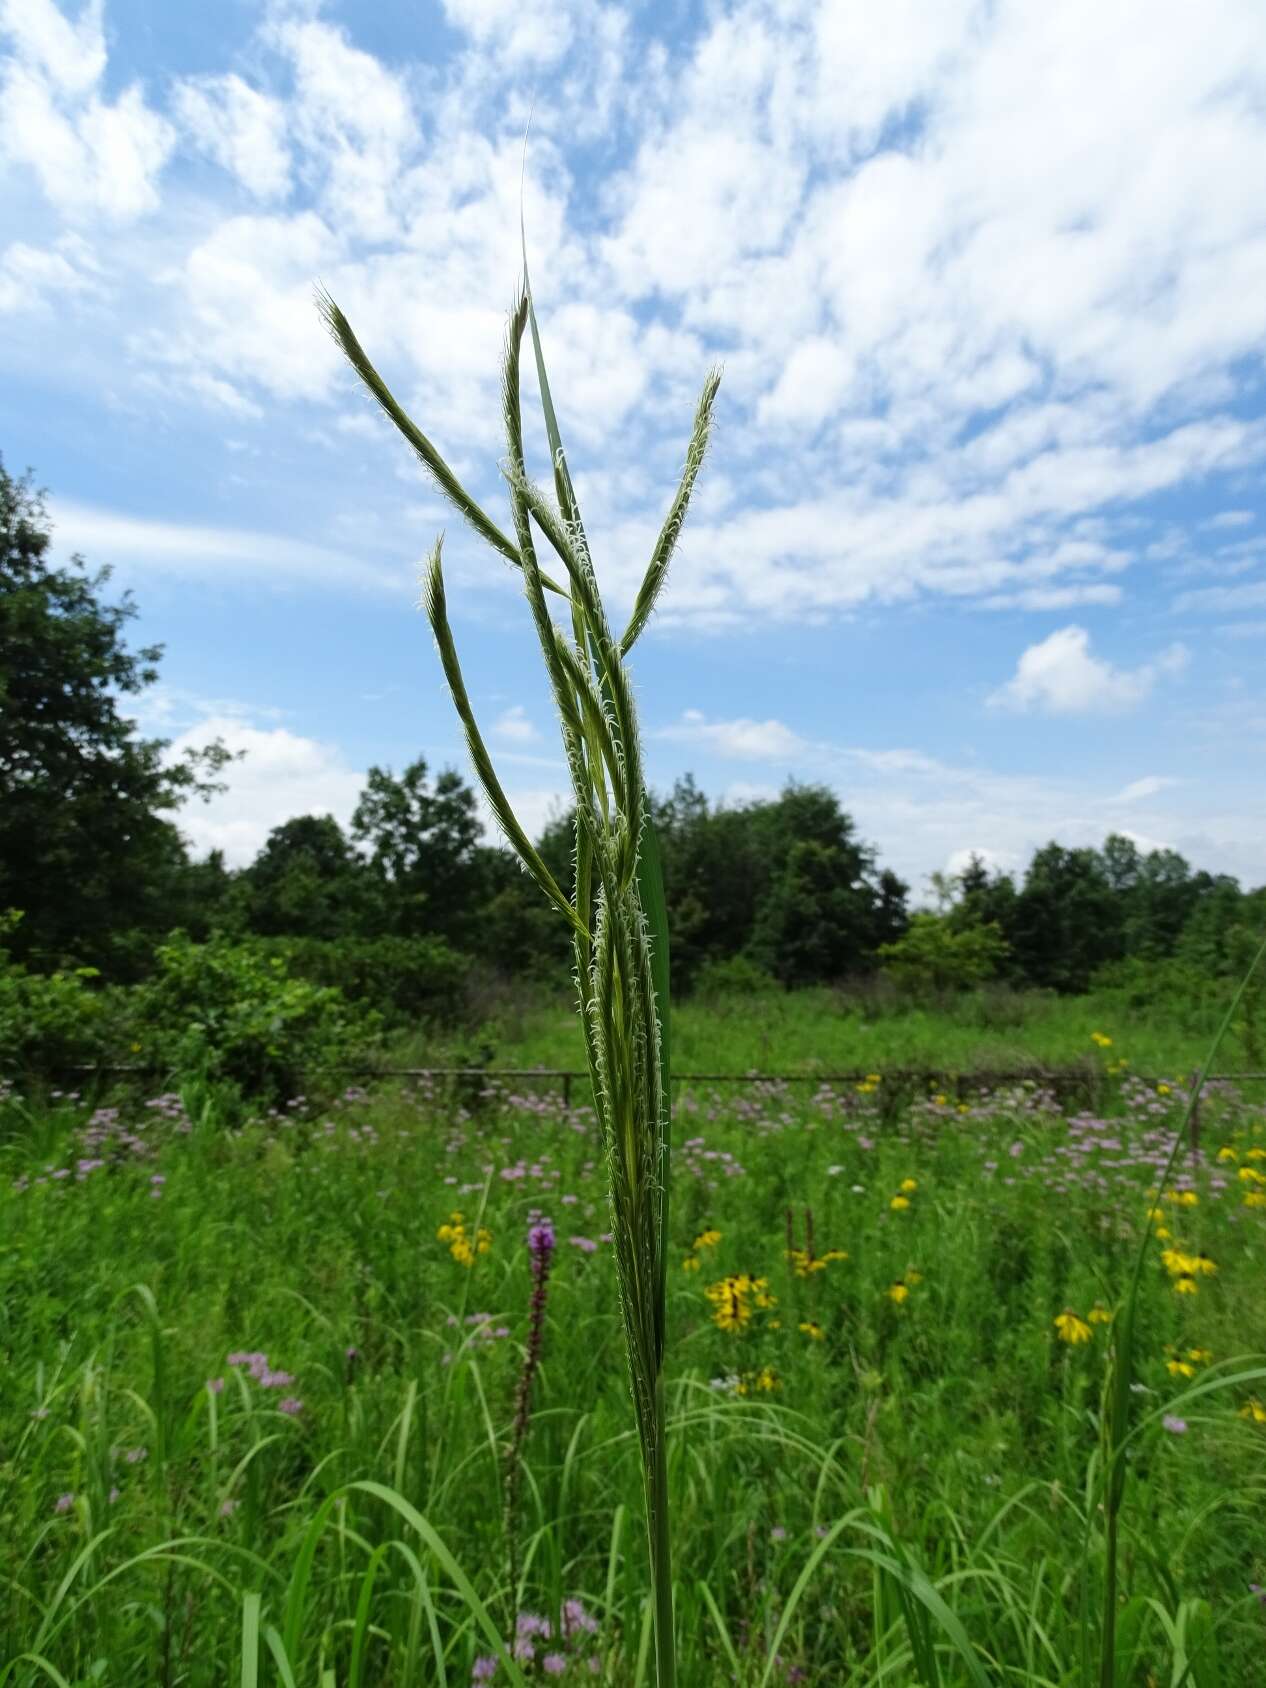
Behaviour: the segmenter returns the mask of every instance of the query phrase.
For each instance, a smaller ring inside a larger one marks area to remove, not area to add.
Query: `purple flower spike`
[[[528,1247],[534,1255],[549,1254],[555,1247],[556,1239],[552,1224],[548,1220],[531,1226],[528,1235]]]

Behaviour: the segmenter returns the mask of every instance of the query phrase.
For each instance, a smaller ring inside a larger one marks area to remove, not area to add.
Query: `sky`
[[[663,598],[631,661],[650,783],[662,791],[686,771],[718,802],[776,795],[788,779],[829,784],[880,857],[916,888],[976,852],[1014,871],[1046,840],[1097,845],[1114,830],[1255,886],[1266,880],[1266,397],[1266,8],[1257,0],[988,1],[636,0],[378,0],[373,4],[241,0],[200,8],[133,0],[0,0],[0,455],[48,489],[55,556],[108,565],[140,609],[130,638],[165,646],[161,684],[130,705],[142,730],[182,749],[218,737],[238,752],[225,795],[181,811],[190,847],[248,862],[274,825],[301,812],[348,818],[370,765],[470,769],[417,590],[423,559],[443,529],[450,612],[471,698],[526,829],[536,832],[568,791],[555,718],[519,576],[461,524],[343,365],[313,303],[328,288],[401,401],[501,524],[508,522],[498,390],[504,324],[519,278],[522,210],[537,310],[569,461],[613,622],[626,615],[679,474],[699,388],[713,363],[724,366],[712,444]],[[531,388],[529,468],[549,470]]]

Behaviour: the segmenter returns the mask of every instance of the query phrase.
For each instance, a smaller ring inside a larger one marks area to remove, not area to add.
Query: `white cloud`
[[[528,719],[523,705],[513,705],[504,711],[493,724],[490,730],[491,735],[514,743],[529,743],[539,741],[541,736],[532,722]]]
[[[50,202],[69,217],[102,215],[125,222],[158,204],[157,178],[175,143],[173,126],[147,103],[141,85],[132,83],[113,102],[102,99],[97,90],[106,65],[101,0],[92,0],[74,24],[49,0],[5,0],[0,7],[0,29],[14,40],[14,53],[0,68],[0,157],[34,174]]]
[[[994,610],[1015,609],[1030,611],[1062,610],[1089,605],[1116,605],[1122,597],[1122,588],[1112,584],[1088,584],[1062,587],[1034,587],[1015,592],[989,595],[981,600],[981,608]]]
[[[762,722],[741,718],[723,721],[709,721],[701,711],[689,709],[684,711],[679,723],[654,730],[649,736],[662,741],[697,745],[719,755],[732,758],[771,761],[799,759],[807,748],[805,741],[781,722],[771,719]]]
[[[1188,654],[1181,644],[1172,645],[1153,662],[1132,670],[1122,670],[1091,655],[1087,630],[1071,624],[1022,652],[1014,677],[988,698],[992,706],[1020,710],[1037,709],[1049,714],[1072,714],[1124,710],[1136,706],[1147,697],[1160,677],[1178,674],[1188,663]]]
[[[1145,776],[1130,783],[1115,795],[1110,801],[1119,804],[1128,804],[1145,800],[1181,783],[1174,778],[1161,776]]]
[[[60,553],[84,552],[94,564],[109,563],[127,576],[146,568],[176,575],[198,573],[212,578],[247,575],[253,581],[319,583],[390,594],[405,602],[411,597],[413,569],[408,566],[392,568],[359,555],[273,533],[154,520],[56,498],[49,503],[56,548]]]
[[[286,196],[290,181],[290,159],[286,141],[286,116],[281,101],[257,91],[235,74],[219,76],[209,75],[187,79],[176,88],[176,111],[196,142],[208,155],[238,179],[257,198],[266,200]]]
[[[73,235],[62,236],[55,249],[33,247],[23,242],[14,242],[0,253],[0,312],[38,311],[51,307],[58,296],[97,295],[102,289],[95,262],[87,245]]]
[[[1221,586],[1196,589],[1177,595],[1172,608],[1178,613],[1190,611],[1228,612],[1266,607],[1266,582],[1261,580],[1234,586]]]
[[[1212,529],[1236,529],[1253,524],[1256,519],[1254,511],[1243,509],[1231,509],[1216,514],[1204,525]]]
[[[228,790],[204,803],[198,800],[187,803],[179,813],[178,824],[196,856],[217,848],[223,851],[229,866],[241,868],[253,860],[272,829],[292,817],[305,814],[330,814],[346,827],[364,784],[364,774],[351,768],[337,747],[281,727],[261,728],[250,724],[235,713],[202,717],[172,741],[168,753],[170,760],[218,739],[233,753],[244,753],[242,760],[228,763],[220,777]]]

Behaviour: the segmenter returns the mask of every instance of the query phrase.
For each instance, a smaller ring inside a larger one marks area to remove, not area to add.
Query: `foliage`
[[[372,1011],[348,1003],[340,990],[291,976],[285,957],[258,941],[239,942],[218,934],[201,946],[178,934],[157,950],[157,975],[129,993],[135,1039],[142,1055],[181,1076],[199,1074],[211,1080],[228,1080],[251,1097],[285,1099],[303,1091],[305,1072],[364,1057],[379,1032],[379,1017]]]
[[[289,938],[276,941],[274,948],[294,978],[337,989],[349,1004],[374,1011],[386,1026],[425,1022],[450,1023],[465,1017],[470,962],[437,937],[383,937],[364,939]]]
[[[120,994],[101,989],[99,971],[89,966],[46,974],[34,973],[12,958],[8,947],[20,926],[21,916],[16,910],[0,916],[0,1079],[68,1081],[73,1068],[111,1058],[120,1034]]]
[[[527,1681],[646,1688],[647,1571],[634,1534],[641,1480],[629,1411],[604,1179],[590,1114],[565,1115],[515,1086],[460,1123],[448,1095],[413,1086],[258,1118],[239,1131],[190,1131],[178,1104],[128,1108],[113,1123],[64,1098],[31,1121],[0,1109],[0,1507],[0,1667],[36,1651],[69,1683],[236,1685],[255,1658],[260,1684],[302,1683],[466,1685],[521,1612],[536,1662]],[[881,1129],[878,1095],[773,1086],[755,1096],[707,1089],[679,1100],[681,1148],[670,1251],[669,1482],[677,1527],[680,1679],[695,1688],[916,1688],[902,1595],[930,1587],[995,1683],[1083,1685],[1078,1569],[1088,1524],[1093,1588],[1104,1538],[1092,1491],[1110,1326],[1090,1317],[1123,1284],[1137,1243],[1148,1246],[1136,1326],[1136,1373],[1121,1611],[1134,1688],[1178,1678],[1208,1604],[1221,1688],[1258,1688],[1266,1560],[1260,1523],[1266,1446],[1262,1273],[1266,1210],[1244,1206],[1239,1168],[1266,1167],[1259,1091],[1205,1098],[1203,1157],[1183,1160],[1197,1204],[1161,1203],[1172,1239],[1151,1235],[1148,1156],[1176,1130],[1181,1100],[1133,1085],[1106,1115],[1061,1114],[1031,1089],[975,1099],[968,1114],[928,1097]],[[528,1234],[532,1209],[553,1218],[557,1242],[524,1466],[522,1579],[512,1600],[500,1496],[533,1290]],[[1174,1240],[1217,1264],[1182,1295],[1160,1253]],[[723,1329],[708,1290],[747,1277],[749,1318]],[[465,1265],[438,1234],[455,1211],[490,1247]],[[942,1684],[976,1680],[931,1618]],[[56,1676],[21,1661],[5,1688],[41,1688]],[[557,1637],[568,1674],[554,1679],[539,1662]],[[1090,1336],[1069,1344],[1054,1321],[1070,1311]]]
[[[225,754],[217,745],[172,763],[163,740],[143,739],[120,707],[123,698],[143,691],[156,680],[160,647],[150,645],[132,653],[122,640],[126,623],[137,613],[129,597],[108,605],[102,596],[110,571],[88,572],[80,558],[57,570],[47,561],[50,529],[43,498],[26,478],[14,481],[0,464],[0,790],[0,906],[24,910],[22,926],[10,938],[19,957],[46,968],[84,962],[107,968],[115,978],[136,974],[154,934],[165,930],[179,910],[184,847],[169,813],[191,794],[209,792]]]
[[[352,835],[367,853],[376,889],[375,916],[380,931],[409,938],[425,932],[438,935],[459,947],[470,944],[477,931],[481,909],[488,892],[476,796],[455,770],[442,771],[431,790],[425,759],[418,757],[397,777],[385,769],[372,766],[351,822]]]
[[[909,994],[937,996],[978,986],[996,975],[1007,953],[1007,944],[996,924],[953,923],[945,916],[924,912],[913,915],[906,933],[896,942],[879,947],[878,954],[886,970]]]

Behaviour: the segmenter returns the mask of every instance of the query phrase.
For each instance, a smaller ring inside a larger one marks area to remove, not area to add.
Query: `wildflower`
[[[904,1281],[911,1287],[917,1286],[922,1280],[923,1274],[916,1269],[908,1268],[904,1277]]]
[[[218,1516],[225,1518],[231,1517],[233,1513],[237,1510],[240,1504],[239,1500],[235,1498],[226,1498],[220,1505],[218,1509]]]
[[[1170,1359],[1167,1363],[1167,1368],[1171,1375],[1191,1378],[1195,1376],[1195,1366],[1187,1361],[1176,1359]]]
[[[1053,1320],[1060,1339],[1071,1345],[1089,1342],[1092,1334],[1090,1326],[1073,1312],[1066,1309]]]
[[[1172,1094],[1171,1088],[1168,1084],[1162,1083],[1157,1084],[1157,1094],[1160,1096],[1168,1096]]]
[[[897,1305],[901,1305],[908,1299],[910,1291],[906,1284],[901,1281],[896,1281],[888,1287],[887,1296]]]
[[[1176,1415],[1165,1414],[1162,1419],[1163,1428],[1168,1432],[1175,1435],[1186,1434],[1188,1427],[1186,1421]]]
[[[1243,1198],[1243,1205],[1250,1208],[1266,1208],[1266,1192],[1260,1191],[1248,1191]]]
[[[1266,1149],[1259,1146],[1255,1146],[1246,1152],[1246,1159],[1253,1161],[1259,1161],[1266,1160]]]
[[[1110,1323],[1112,1318],[1112,1313],[1097,1302],[1087,1314],[1087,1321],[1092,1325]]]
[[[1238,1158],[1237,1150],[1227,1144],[1219,1148],[1216,1159],[1220,1162],[1236,1162]]]
[[[543,1671],[548,1675],[557,1677],[563,1675],[567,1669],[567,1660],[565,1656],[557,1652],[544,1655],[541,1662]]]
[[[892,1197],[889,1204],[891,1210],[896,1211],[903,1211],[909,1209],[910,1202],[907,1196],[898,1194]]]
[[[494,1677],[497,1667],[497,1660],[495,1656],[483,1655],[475,1659],[472,1671],[472,1683],[488,1682]]]
[[[824,1340],[824,1333],[822,1328],[816,1321],[803,1321],[798,1326],[799,1331],[805,1334],[814,1342],[820,1342]]]
[[[935,1105],[943,1107],[947,1105],[948,1099],[944,1093],[936,1093],[932,1099]]]
[[[58,1496],[54,1506],[55,1513],[62,1514],[69,1512],[73,1508],[75,1497],[73,1493],[67,1492]]]
[[[1246,1165],[1240,1167],[1237,1174],[1238,1179],[1242,1182],[1260,1185],[1266,1185],[1266,1177],[1254,1167]]]
[[[1266,1425],[1266,1407],[1255,1396],[1239,1409],[1239,1416],[1251,1422],[1262,1425]]]
[[[770,1531],[770,1539],[777,1542],[786,1541],[788,1534],[786,1528],[780,1525],[774,1525]]]
[[[1194,1295],[1199,1292],[1195,1277],[1191,1274],[1184,1272],[1176,1277],[1173,1285],[1175,1292],[1179,1294]]]
[[[564,1600],[562,1610],[562,1628],[564,1635],[569,1637],[577,1632],[596,1633],[598,1629],[598,1622],[586,1610],[581,1600],[574,1598]]]
[[[705,1229],[695,1240],[693,1245],[694,1249],[715,1247],[722,1239],[722,1233],[715,1229]]]
[[[213,1395],[217,1395],[223,1392],[224,1386],[224,1381],[223,1376],[206,1380],[205,1386],[208,1392]]]
[[[782,1388],[781,1382],[771,1368],[767,1366],[754,1373],[745,1373],[737,1380],[736,1391],[740,1396],[745,1396],[754,1391],[765,1392],[773,1392]]]
[[[899,1187],[900,1191],[907,1194],[912,1193],[918,1189],[918,1181],[910,1176],[901,1181]]]
[[[1090,1035],[1092,1041],[1101,1049],[1111,1047],[1112,1043],[1112,1038],[1098,1031],[1093,1031]]]
[[[278,1410],[282,1413],[292,1417],[298,1416],[303,1410],[303,1402],[295,1397],[284,1397],[278,1404]]]
[[[569,1240],[570,1245],[579,1249],[582,1253],[589,1254],[595,1253],[599,1245],[593,1239],[583,1236],[571,1236]]]
[[[701,1262],[695,1255],[688,1255],[683,1259],[682,1266],[682,1270],[690,1272],[696,1272],[701,1270]]]

